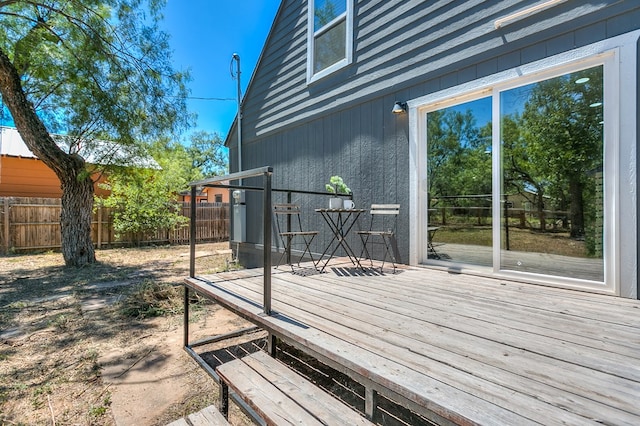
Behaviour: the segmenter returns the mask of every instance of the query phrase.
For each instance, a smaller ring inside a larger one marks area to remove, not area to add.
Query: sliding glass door
[[[483,98],[432,111],[427,114],[427,136],[428,228],[428,257],[432,259],[491,267],[492,263],[492,154],[491,98]]]
[[[603,138],[603,68],[599,66],[500,92],[500,107],[502,200],[504,207],[501,223],[500,269],[600,281],[604,281],[603,252],[604,219]]]
[[[428,221],[424,237],[427,263],[468,265],[474,267],[489,267],[496,271],[599,282],[604,282],[604,260],[607,217],[605,211],[604,72],[601,64],[534,81],[494,88],[490,94],[457,102],[452,100],[427,109],[426,116],[426,204]]]

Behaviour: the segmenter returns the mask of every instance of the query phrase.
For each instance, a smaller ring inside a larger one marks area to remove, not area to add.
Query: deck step
[[[281,362],[260,351],[221,365],[216,370],[221,379],[222,386],[228,386],[269,425],[297,424],[312,425],[369,425],[373,424],[356,411],[310,382]],[[229,405],[223,402],[222,407]],[[223,390],[222,394],[228,393]]]
[[[218,410],[215,406],[211,405],[198,412],[194,413],[172,422],[166,426],[221,426],[229,424],[222,414]]]

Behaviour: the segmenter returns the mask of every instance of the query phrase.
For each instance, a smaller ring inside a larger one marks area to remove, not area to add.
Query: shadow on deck
[[[338,381],[357,396],[351,404],[364,411],[379,424],[395,424],[383,412],[386,401],[393,401],[421,416],[402,420],[406,424],[431,421],[438,424],[640,424],[640,412],[636,399],[640,392],[640,301],[465,275],[456,275],[432,269],[404,267],[396,274],[364,273],[337,266],[322,274],[302,275],[272,270],[272,315],[264,315],[262,307],[262,269],[253,269],[185,279],[186,287],[214,300],[277,338],[278,356],[320,371],[326,366],[337,373]]]

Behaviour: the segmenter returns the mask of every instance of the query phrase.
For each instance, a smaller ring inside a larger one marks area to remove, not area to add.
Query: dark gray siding
[[[245,98],[243,120],[243,165],[245,169],[267,165],[274,166],[275,186],[323,191],[324,184],[333,173],[343,176],[352,189],[358,206],[365,206],[373,202],[399,202],[402,206],[400,238],[403,261],[408,258],[409,158],[407,115],[395,116],[390,112],[394,101],[415,98],[640,28],[640,1],[601,0],[567,1],[545,11],[498,29],[494,27],[495,20],[540,2],[519,0],[483,1],[355,0],[353,64],[309,86],[306,82],[306,1],[284,0]],[[259,222],[248,228],[249,241],[260,242]],[[230,142],[233,171],[236,165],[234,144]],[[316,217],[310,224],[321,226]]]
[[[306,85],[306,1],[285,0],[246,97],[243,131],[244,138],[252,139],[328,113],[332,110],[343,109],[380,96],[403,93],[413,87],[431,83],[420,92],[424,94],[471,80],[636,29],[640,21],[640,1],[568,1],[550,9],[497,30],[493,27],[495,20],[539,2],[518,0],[487,1],[480,0],[454,1],[383,0],[355,1],[354,34],[354,61],[347,68],[311,85]]]
[[[388,104],[393,104],[393,97],[387,97],[366,102],[352,108],[293,127],[282,133],[275,133],[243,146],[243,168],[250,169],[267,164],[274,167],[273,188],[287,188],[309,191],[324,191],[324,185],[334,173],[341,175],[354,193],[354,201],[358,207],[365,207],[374,202],[403,204],[403,219],[399,220],[400,232],[407,234],[408,214],[408,130],[406,114],[398,116],[391,114]],[[307,206],[308,226],[319,230],[325,227],[320,216],[314,213],[313,208],[328,207],[328,196],[305,196],[293,194],[293,201]],[[251,242],[261,242],[261,222],[257,220],[248,221],[247,234]],[[249,196],[248,217],[260,217],[260,195],[256,193]],[[315,250],[320,251],[328,243],[326,234],[319,237]],[[403,257],[406,261],[408,253],[407,240],[401,242]],[[276,201],[285,201],[283,194],[273,194]]]

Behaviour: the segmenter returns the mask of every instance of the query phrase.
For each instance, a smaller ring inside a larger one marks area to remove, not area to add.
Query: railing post
[[[196,197],[197,188],[194,184],[191,188],[190,211],[191,215],[190,222],[190,276],[191,278],[195,277],[195,252],[196,230],[196,205],[195,201]]]
[[[287,258],[286,260],[288,265],[292,265],[291,258],[291,254],[292,240],[293,238],[290,234],[287,238],[287,247],[289,247],[289,250],[287,252]],[[292,224],[292,215],[288,214],[290,215],[287,215],[287,233],[291,232]],[[291,204],[292,202],[292,195],[291,191],[287,191],[287,204]]]
[[[184,320],[183,329],[183,346],[186,347],[189,345],[189,307],[190,293],[189,288],[185,284],[184,289],[184,297],[183,322]]]
[[[272,184],[271,180],[272,176],[272,171],[265,171],[263,179],[264,183],[263,202],[263,220],[264,238],[263,263],[263,275],[264,285],[263,283],[264,312],[267,316],[271,314],[271,252],[271,222],[272,200]]]

